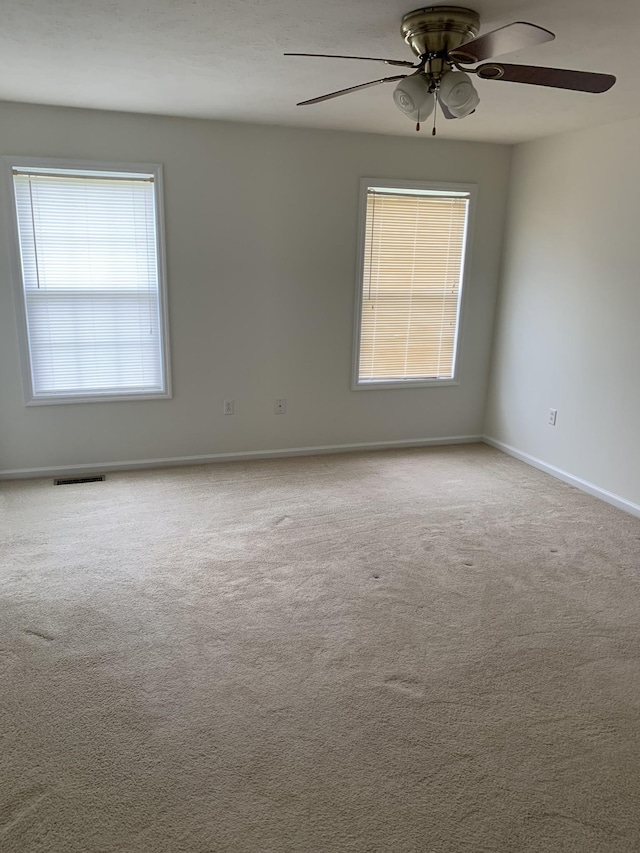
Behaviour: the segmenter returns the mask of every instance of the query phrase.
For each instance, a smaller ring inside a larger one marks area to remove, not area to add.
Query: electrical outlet
[[[223,406],[223,415],[234,415],[234,400],[225,400]]]
[[[549,416],[548,421],[549,425],[555,426],[556,425],[557,415],[557,410],[552,408],[549,411]]]
[[[274,406],[274,414],[286,414],[286,399],[282,398],[276,400]]]

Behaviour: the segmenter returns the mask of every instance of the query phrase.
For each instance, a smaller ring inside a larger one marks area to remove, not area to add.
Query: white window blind
[[[162,394],[166,392],[163,346],[154,174],[142,174],[14,167],[13,171],[33,400],[62,397],[95,398]]]
[[[452,194],[368,188],[366,195],[366,214],[363,255],[358,370],[358,384],[386,383],[453,379],[454,370],[469,202],[469,192]]]

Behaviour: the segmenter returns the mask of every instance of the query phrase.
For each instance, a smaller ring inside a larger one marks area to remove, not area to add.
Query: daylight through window
[[[470,196],[470,192],[369,186],[366,190],[366,212],[364,223],[358,308],[359,318],[356,387],[362,387],[395,384],[443,382],[454,378]]]
[[[160,246],[158,238],[158,170],[143,172],[68,169],[12,165],[19,240],[28,353],[31,402],[43,402],[168,395],[166,359],[164,349],[164,311]]]

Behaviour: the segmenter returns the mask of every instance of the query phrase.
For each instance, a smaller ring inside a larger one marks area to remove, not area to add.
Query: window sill
[[[136,401],[164,399],[169,399],[173,396],[169,390],[165,392],[137,393],[125,394],[127,393],[98,395],[75,395],[44,397],[31,398],[26,401],[25,405],[28,407],[91,403]]]
[[[438,387],[445,387],[456,386],[460,384],[459,380],[455,379],[427,379],[423,380],[396,380],[384,381],[356,382],[352,384],[352,391],[359,391],[391,389],[393,390],[402,388],[407,389],[415,388]]]

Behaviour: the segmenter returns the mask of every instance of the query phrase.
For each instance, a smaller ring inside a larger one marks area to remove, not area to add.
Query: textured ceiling
[[[0,99],[14,101],[397,134],[415,134],[412,124],[392,103],[392,83],[312,106],[296,107],[295,102],[401,71],[378,63],[283,57],[284,51],[375,55],[403,59],[414,58],[398,32],[402,15],[419,4],[400,0],[153,0],[4,0],[0,41]],[[439,135],[458,139],[515,142],[640,114],[637,92],[640,75],[640,3],[636,0],[470,0],[469,5],[481,14],[481,32],[518,20],[529,21],[556,32],[556,41],[508,55],[508,61],[611,73],[619,80],[608,94],[590,95],[487,80],[476,83],[482,101],[475,114],[461,121],[440,122]]]

